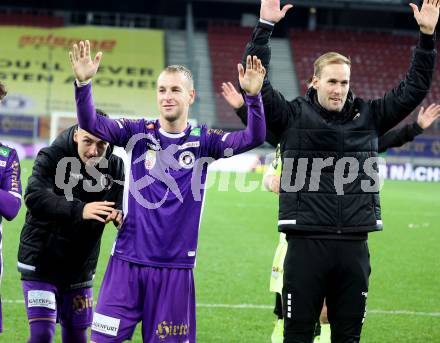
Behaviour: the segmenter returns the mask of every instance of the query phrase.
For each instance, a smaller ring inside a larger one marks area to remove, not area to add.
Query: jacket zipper
[[[338,195],[337,195],[338,215],[337,222],[337,226],[338,228],[337,233],[339,234],[341,233],[342,223],[342,196]],[[339,137],[340,141],[339,148],[339,159],[343,158],[343,153],[344,149],[343,144],[344,140],[343,139],[343,130],[341,124],[338,124]]]

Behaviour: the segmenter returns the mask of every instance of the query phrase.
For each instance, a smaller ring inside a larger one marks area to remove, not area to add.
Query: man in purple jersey
[[[124,222],[118,234],[101,288],[92,325],[91,342],[121,342],[131,338],[137,323],[142,321],[143,342],[196,342],[195,299],[193,269],[197,252],[197,242],[208,163],[216,159],[227,157],[247,151],[263,143],[265,136],[265,123],[260,91],[266,71],[258,59],[247,57],[246,73],[242,66],[238,65],[240,84],[246,94],[245,100],[248,106],[248,127],[244,130],[230,133],[209,129],[204,125],[192,127],[188,122],[189,109],[195,98],[195,94],[191,72],[183,66],[171,66],[162,71],[157,82],[157,99],[160,115],[158,120],[112,120],[96,116],[91,91],[91,78],[96,74],[102,54],[98,53],[92,62],[90,54],[90,43],[86,41],[74,46],[69,54],[76,81],[75,88],[79,125],[94,135],[119,146],[125,147],[129,160],[124,189]]]
[[[20,167],[18,156],[15,150],[0,143],[0,281],[1,279],[3,266],[2,245],[2,217],[10,221],[16,217],[21,206],[21,196]],[[6,95],[6,90],[3,84],[0,82],[0,102]],[[2,332],[3,327],[2,322],[1,299],[0,301],[0,332]]]

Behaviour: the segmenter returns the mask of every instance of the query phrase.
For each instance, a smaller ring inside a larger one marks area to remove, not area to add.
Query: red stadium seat
[[[50,15],[35,14],[8,12],[0,12],[0,25],[28,26],[49,28],[60,27],[64,26],[64,18],[62,17]]]
[[[224,128],[234,129],[243,127],[241,123],[234,112],[226,102],[221,95],[221,83],[229,81],[236,85],[237,83],[237,65],[241,60],[245,45],[251,36],[252,29],[231,25],[221,25],[215,24],[208,27],[208,39],[210,52],[214,90],[216,97],[217,125]]]

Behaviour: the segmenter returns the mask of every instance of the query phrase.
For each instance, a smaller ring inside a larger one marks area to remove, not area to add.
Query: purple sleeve
[[[97,137],[114,145],[125,147],[131,136],[137,132],[135,122],[128,120],[114,120],[96,114],[92,93],[91,82],[84,86],[78,87],[75,81],[75,94],[77,109],[77,114],[79,126],[86,131]]]
[[[208,134],[208,155],[216,159],[239,154],[250,150],[264,143],[266,128],[264,110],[261,94],[254,96],[245,95],[245,100],[248,107],[248,116],[246,129],[238,131],[227,133],[217,130],[213,131],[218,134]],[[226,148],[228,150],[225,155]]]
[[[18,213],[21,206],[21,192],[22,194],[20,175],[20,166],[18,158],[16,152],[12,151],[6,167],[6,170],[1,181],[0,188],[0,215],[8,220],[12,220]]]

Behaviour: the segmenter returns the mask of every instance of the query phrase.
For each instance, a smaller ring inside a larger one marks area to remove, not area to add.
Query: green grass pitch
[[[276,224],[277,200],[274,195],[260,189],[243,194],[234,189],[235,178],[231,175],[229,191],[220,191],[214,186],[207,193],[199,242],[199,252],[195,271],[197,296],[197,329],[198,343],[252,343],[269,342],[274,319],[272,308],[274,297],[268,290],[271,262],[278,239]],[[387,181],[382,191],[383,222],[386,229],[382,232],[371,234],[369,240],[372,270],[368,300],[368,313],[364,327],[362,342],[374,343],[393,342],[440,342],[440,184]],[[4,333],[0,337],[0,342],[26,342],[28,335],[28,327],[19,275],[16,269],[16,259],[19,236],[24,220],[24,205],[19,216],[12,223],[4,222],[3,250],[4,258],[4,273],[1,289],[3,304]],[[105,231],[95,285],[95,300],[98,292],[116,230],[110,224]],[[32,166],[32,161],[22,161],[22,178],[24,188]],[[132,342],[141,342],[139,325]],[[261,175],[249,174],[246,180],[259,180]],[[56,342],[61,342],[58,326]],[[210,175],[218,178],[219,174]]]

